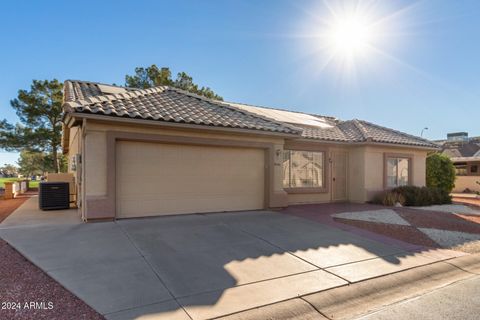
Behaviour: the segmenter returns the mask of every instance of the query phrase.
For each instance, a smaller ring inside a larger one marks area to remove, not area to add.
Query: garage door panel
[[[263,206],[261,202],[247,207],[243,198],[238,199],[233,197],[225,201],[225,197],[192,197],[182,202],[182,206],[179,206],[178,200],[175,198],[162,198],[153,200],[149,199],[142,199],[141,213],[135,213],[139,211],[139,204],[138,200],[124,200],[120,201],[120,207],[118,213],[119,217],[153,216],[173,214],[198,213],[245,210],[257,210]]]
[[[265,166],[264,151],[260,149],[196,146],[146,143],[122,141],[117,143],[116,183],[117,191],[117,217],[133,217],[174,214],[262,209],[264,205],[264,177]]]

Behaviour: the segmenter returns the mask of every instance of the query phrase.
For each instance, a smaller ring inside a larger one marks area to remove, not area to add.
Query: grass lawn
[[[16,181],[21,179],[15,178],[0,178],[0,188],[4,188],[4,182],[12,181]],[[38,188],[39,181],[30,181],[30,185],[29,183],[30,188]]]

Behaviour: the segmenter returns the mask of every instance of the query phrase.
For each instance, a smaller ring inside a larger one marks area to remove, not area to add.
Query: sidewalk
[[[291,299],[262,307],[219,318],[223,320],[248,320],[265,319],[302,320],[351,319],[380,309],[385,306],[426,294],[440,288],[468,279],[476,279],[480,274],[480,255],[469,255],[427,265],[380,277],[375,278],[349,285]]]

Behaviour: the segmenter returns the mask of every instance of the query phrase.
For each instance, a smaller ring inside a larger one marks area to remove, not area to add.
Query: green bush
[[[437,188],[437,189],[432,188],[434,205],[435,204],[451,204],[452,202],[452,197],[450,196],[450,192],[440,189]]]
[[[426,183],[427,187],[443,190],[450,193],[454,187],[456,171],[452,161],[445,155],[439,153],[435,153],[428,156],[426,162]]]
[[[392,189],[391,192],[399,194],[403,196],[405,200],[404,205],[409,206],[427,206],[437,204],[451,204],[451,197],[448,191],[438,188],[421,187],[411,186],[402,186]]]
[[[408,186],[404,186],[393,189],[393,191],[403,195],[402,196],[405,198],[405,205],[408,206],[414,206],[419,193],[419,189],[418,187]]]

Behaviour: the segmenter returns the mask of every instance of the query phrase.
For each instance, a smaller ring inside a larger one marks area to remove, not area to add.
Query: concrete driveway
[[[160,217],[85,224],[69,216],[52,219],[51,215],[36,211],[36,224],[27,223],[32,219],[21,219],[33,213],[36,199],[31,199],[0,225],[0,236],[30,260],[108,319],[132,319],[150,314],[154,319],[209,319],[374,277],[453,257],[456,253],[443,250],[409,251],[401,247],[383,243],[326,225],[283,213],[264,211]]]

